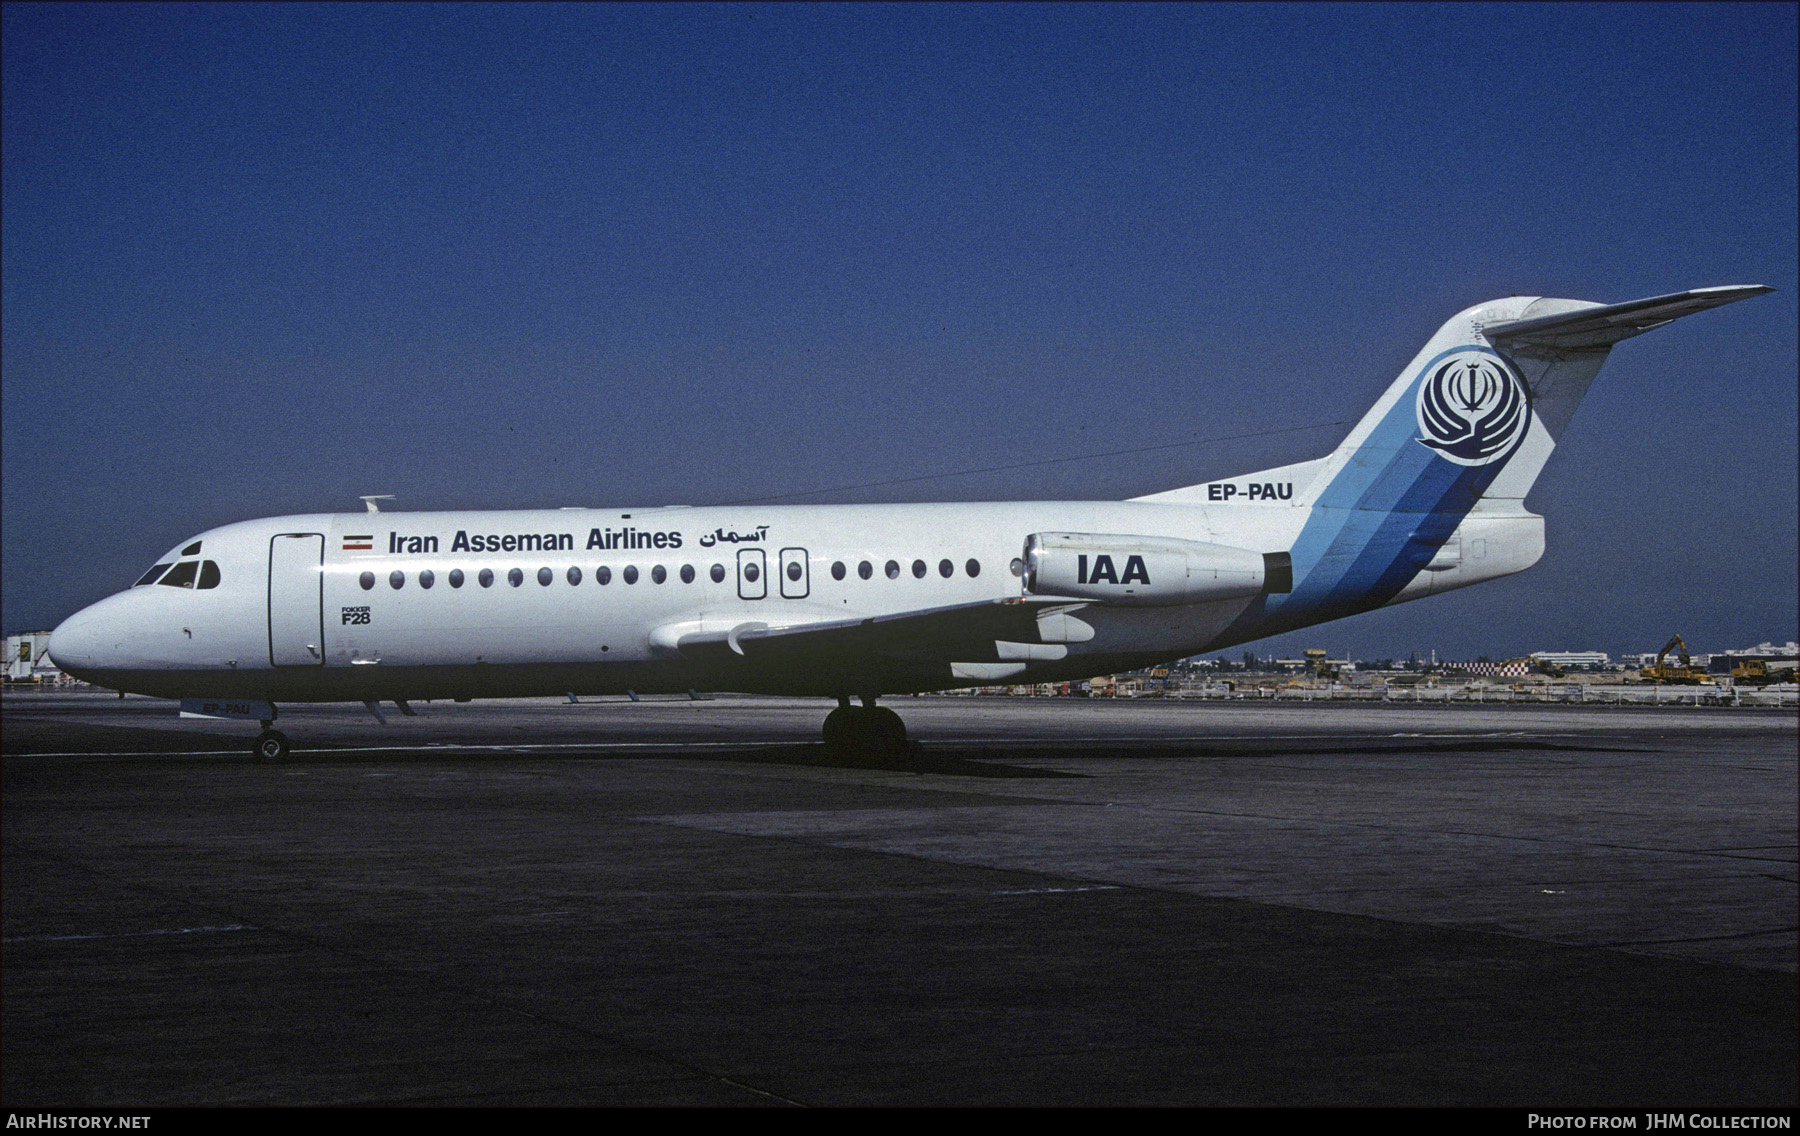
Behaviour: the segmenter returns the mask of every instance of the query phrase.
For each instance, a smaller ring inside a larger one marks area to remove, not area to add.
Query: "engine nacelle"
[[[1291,591],[1293,580],[1289,553],[1263,553],[1211,543],[1130,535],[1063,533],[1034,533],[1026,539],[1023,578],[1026,594],[1074,597],[1116,605],[1151,606],[1185,605]]]

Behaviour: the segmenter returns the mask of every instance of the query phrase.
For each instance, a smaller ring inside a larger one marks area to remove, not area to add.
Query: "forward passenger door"
[[[281,534],[271,538],[268,589],[269,656],[273,666],[315,666],[323,664],[322,599],[324,534]]]

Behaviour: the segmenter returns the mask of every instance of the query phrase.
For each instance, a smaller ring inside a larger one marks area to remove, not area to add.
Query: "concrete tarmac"
[[[7,695],[0,707],[4,967],[0,971],[0,1094],[9,1108],[270,1104],[675,1105],[1493,1105],[1540,1108],[1791,1109],[1797,1104],[1796,717],[1790,710],[1122,702],[945,698],[893,699],[916,743],[902,759],[834,763],[816,739],[828,702],[754,698],[435,703],[381,727],[359,706],[283,708],[295,754],[274,766],[248,755],[255,724],[179,720],[171,703],[92,693]]]

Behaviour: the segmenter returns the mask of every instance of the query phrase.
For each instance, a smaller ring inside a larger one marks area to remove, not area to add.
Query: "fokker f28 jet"
[[[836,698],[823,726],[826,743],[842,749],[901,745],[906,728],[879,696],[985,684],[1074,680],[1198,654],[1516,573],[1534,564],[1544,549],[1543,522],[1522,501],[1613,344],[1682,316],[1772,290],[1731,285],[1614,304],[1518,296],[1473,306],[1446,322],[1335,450],[1319,459],[1121,501],[314,514],[233,523],[182,541],[130,587],[71,616],[53,632],[48,653],[70,675],[112,689],[182,700],[184,712],[263,721],[255,752],[278,760],[290,744],[273,726],[281,702],[390,701],[410,714],[409,700],[711,690]]]

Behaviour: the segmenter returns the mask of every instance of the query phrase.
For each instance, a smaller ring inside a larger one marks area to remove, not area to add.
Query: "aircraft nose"
[[[63,621],[52,631],[47,650],[52,663],[60,669],[77,677],[102,666],[104,662],[119,647],[121,624],[115,614],[102,610],[105,604],[96,604],[77,612]]]

